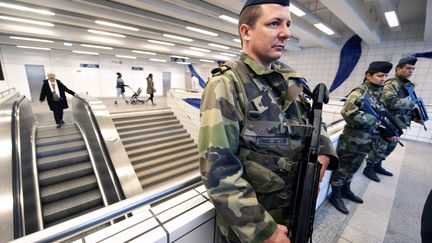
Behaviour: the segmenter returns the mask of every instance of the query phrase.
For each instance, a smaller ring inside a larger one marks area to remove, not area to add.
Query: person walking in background
[[[198,91],[198,92],[202,90],[202,89],[199,83],[199,79],[197,77],[192,74],[191,75],[191,80],[192,90],[194,91]]]
[[[56,124],[57,124],[57,128],[61,128],[61,125],[65,124],[63,120],[63,110],[68,108],[68,105],[65,93],[66,92],[74,96],[78,95],[73,91],[68,89],[61,81],[56,79],[54,73],[48,73],[47,78],[49,79],[43,80],[39,101],[40,100],[41,104],[46,98],[50,109],[53,112]]]
[[[336,209],[345,214],[350,213],[342,200],[342,197],[346,198],[357,203],[363,203],[363,200],[352,192],[350,186],[352,178],[363,162],[366,156],[373,148],[374,144],[380,136],[379,126],[380,122],[378,118],[373,115],[368,113],[363,110],[364,103],[367,102],[376,110],[384,109],[383,98],[382,92],[384,83],[387,77],[387,73],[391,70],[392,64],[388,62],[380,61],[370,63],[369,67],[365,73],[365,77],[362,84],[350,92],[342,109],[341,113],[346,123],[343,132],[340,137],[336,151],[340,160],[340,166],[337,170],[333,171],[330,182],[332,189],[332,194],[329,200],[335,207]],[[393,137],[390,139],[398,139]]]
[[[117,74],[116,91],[117,89],[117,98],[114,104],[118,104],[118,99],[120,98],[120,94],[126,103],[127,104],[129,103],[126,98],[124,92],[125,94],[125,86],[124,82],[122,78],[122,74],[119,72],[115,73]]]
[[[154,94],[156,91],[156,89],[154,87],[153,77],[152,73],[150,73],[147,78],[147,88],[146,92],[151,96],[145,101],[148,103],[149,99],[152,103],[152,105],[156,105],[153,100],[154,96]]]

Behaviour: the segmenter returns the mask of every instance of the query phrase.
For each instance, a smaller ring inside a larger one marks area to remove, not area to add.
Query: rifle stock
[[[425,131],[427,131],[427,129],[424,123],[428,120],[429,120],[429,118],[422,98],[418,98],[414,90],[414,85],[406,85],[404,86],[405,92],[410,99],[412,101],[417,105],[418,109],[414,109],[413,112],[414,112],[414,116],[420,120],[421,121]]]

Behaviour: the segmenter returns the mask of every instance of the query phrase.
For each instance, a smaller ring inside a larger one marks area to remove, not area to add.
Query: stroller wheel
[[[136,103],[136,101],[134,100],[130,102],[132,103],[131,104],[135,105]]]

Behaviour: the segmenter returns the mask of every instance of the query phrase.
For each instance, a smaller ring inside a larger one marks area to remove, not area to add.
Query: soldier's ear
[[[247,42],[250,38],[250,32],[249,34],[250,29],[251,29],[249,25],[245,24],[242,24],[239,28],[240,38],[244,41],[246,40]]]

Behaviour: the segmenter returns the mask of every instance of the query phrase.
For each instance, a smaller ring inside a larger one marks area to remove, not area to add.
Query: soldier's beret
[[[290,4],[290,0],[247,0],[240,13],[246,8],[253,5],[262,4],[278,4],[284,6],[289,6]]]
[[[400,60],[398,65],[404,65],[406,64],[415,65],[417,61],[417,58],[415,57],[407,56],[409,57],[405,57],[401,59]]]
[[[392,63],[384,61],[377,61],[370,63],[368,70],[369,71],[376,71],[385,73],[389,73],[389,72],[392,68],[393,67]]]

